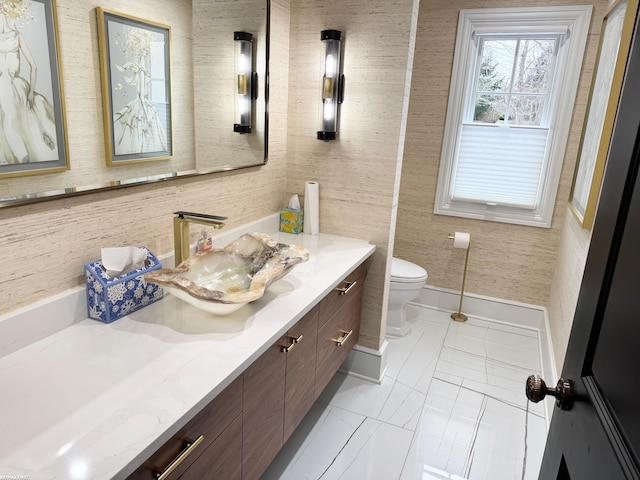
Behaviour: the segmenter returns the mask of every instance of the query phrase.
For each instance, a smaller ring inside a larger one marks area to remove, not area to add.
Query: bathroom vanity
[[[0,438],[0,475],[23,475],[32,480],[58,478],[72,479],[155,478],[170,470],[163,479],[207,478],[205,472],[218,471],[217,479],[258,479],[357,342],[366,262],[376,248],[365,241],[323,234],[316,236],[271,233],[280,242],[305,246],[311,253],[309,261],[296,266],[287,276],[270,286],[264,297],[225,317],[213,317],[167,294],[164,299],[108,325],[84,318],[46,336],[34,332],[56,322],[61,304],[70,318],[83,308],[81,288],[69,293],[77,299],[60,296],[51,305],[43,304],[0,318],[0,339],[11,333],[12,341],[0,345],[0,383],[0,424],[4,433]],[[10,343],[22,346],[10,353]]]
[[[204,478],[218,478],[226,480],[258,480],[262,474],[301,421],[357,341],[359,331],[363,284],[366,266],[363,264],[345,278],[309,312],[272,345],[191,421],[144,462],[129,478],[142,480],[161,477],[200,480]]]

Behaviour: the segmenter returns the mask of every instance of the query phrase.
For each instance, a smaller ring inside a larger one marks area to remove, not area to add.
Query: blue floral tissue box
[[[93,319],[108,323],[112,322],[158,300],[163,297],[163,289],[157,284],[147,283],[143,277],[144,273],[162,268],[161,264],[155,256],[145,247],[140,247],[147,251],[147,256],[144,267],[112,278],[107,275],[100,260],[95,261],[85,264],[86,290],[87,296],[88,316]]]

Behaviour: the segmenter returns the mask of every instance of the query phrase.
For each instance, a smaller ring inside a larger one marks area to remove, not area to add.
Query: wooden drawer
[[[318,306],[316,306],[299,321],[288,333],[290,343],[295,341],[293,339],[301,339],[294,344],[292,349],[286,355],[286,371],[284,423],[284,442],[286,442],[313,404],[315,400],[314,391],[315,386],[316,352],[318,329]]]
[[[187,442],[193,442],[201,436],[205,437],[166,478],[169,479],[178,479],[185,471],[219,437],[242,411],[242,398],[243,378],[241,375],[199,413],[183,428],[160,448],[141,466],[128,478],[149,480],[157,478],[157,474],[166,470],[187,448]]]
[[[360,319],[363,289],[361,284],[349,292],[348,298],[344,304],[318,331],[317,360],[315,387],[315,397],[317,398],[333,376],[358,340],[360,328]]]
[[[180,480],[241,480],[242,474],[242,416],[238,415],[222,434],[218,437],[188,469],[180,478]]]
[[[243,416],[243,470],[242,475],[244,480],[258,480],[282,447],[283,442],[284,409],[285,387],[286,353],[282,350],[287,344],[285,336],[265,352],[251,365],[244,371]]]
[[[322,327],[333,315],[339,309],[355,294],[357,289],[361,290],[364,282],[366,270],[365,264],[362,264],[350,274],[333,290],[324,297],[320,303],[320,314],[319,327]]]

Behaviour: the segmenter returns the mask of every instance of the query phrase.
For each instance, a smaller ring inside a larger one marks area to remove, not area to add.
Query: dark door
[[[540,479],[604,480],[609,479],[640,479],[640,190],[638,171],[640,160],[640,42],[636,32],[631,51],[610,149],[608,164],[585,271],[562,375],[574,383],[575,399],[570,410],[554,410],[540,475]]]

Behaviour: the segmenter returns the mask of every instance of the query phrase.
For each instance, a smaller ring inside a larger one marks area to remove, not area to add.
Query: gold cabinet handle
[[[204,439],[204,435],[200,435],[196,440],[192,442],[188,440],[185,440],[185,448],[164,470],[160,472],[156,472],[155,477],[158,480],[164,480],[185,460]]]
[[[343,287],[336,287],[335,290],[339,292],[339,295],[346,295],[357,283],[357,281],[349,282],[344,281],[343,283],[347,286]]]
[[[343,346],[343,345],[352,334],[353,330],[348,331],[340,330],[340,332],[344,335],[340,338],[336,339],[332,339],[332,341],[337,343],[337,346]]]
[[[291,351],[295,346],[298,343],[303,339],[303,335],[298,335],[300,336],[296,337],[290,335],[288,336],[290,343],[291,341],[290,345],[286,346],[281,346],[281,350],[283,353],[287,353]]]

